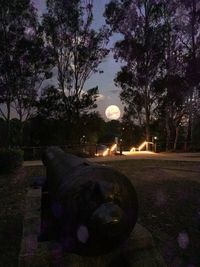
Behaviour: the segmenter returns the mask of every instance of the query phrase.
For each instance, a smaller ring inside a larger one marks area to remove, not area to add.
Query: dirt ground
[[[157,247],[160,251],[169,267],[200,267],[200,178],[200,163],[196,162],[150,161],[152,160],[136,160],[134,161],[125,161],[104,163],[119,170],[129,177],[135,187],[138,196],[139,204],[139,223],[146,227],[152,234]]]
[[[169,267],[200,267],[200,168],[200,162],[183,162],[179,161],[147,160],[138,159],[136,160],[127,160],[111,162],[101,162],[104,164],[109,165],[117,169],[129,177],[135,188],[138,196],[139,204],[139,215],[138,222],[144,226],[152,233],[156,246],[160,251]],[[44,168],[41,166],[23,167],[13,175],[5,176],[0,176],[0,266],[11,267],[16,267],[20,244],[22,229],[23,211],[25,195],[28,182],[28,178],[34,175],[44,175]]]

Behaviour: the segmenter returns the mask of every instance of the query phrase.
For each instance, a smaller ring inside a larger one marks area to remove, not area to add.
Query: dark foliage
[[[14,171],[16,169],[22,165],[23,159],[23,153],[21,150],[17,149],[1,149],[0,152],[0,174],[2,174]]]

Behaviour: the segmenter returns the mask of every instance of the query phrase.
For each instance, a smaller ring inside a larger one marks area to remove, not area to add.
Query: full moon
[[[120,111],[119,107],[115,105],[111,105],[109,106],[108,106],[105,112],[106,117],[111,120],[115,120],[119,119],[121,114]]]

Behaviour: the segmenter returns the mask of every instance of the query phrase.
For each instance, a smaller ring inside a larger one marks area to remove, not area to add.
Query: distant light
[[[149,142],[145,141],[138,147],[138,149],[134,147],[133,146],[130,150],[130,152],[135,152],[136,150],[140,151],[148,144],[153,144],[153,142]]]
[[[110,149],[111,153],[112,152],[117,149],[117,144],[114,144]]]
[[[140,151],[146,146],[147,142],[145,140],[138,148],[139,152]]]
[[[157,140],[159,138],[156,136],[154,136],[154,140]]]
[[[123,151],[122,154],[127,156],[136,155],[147,155],[152,154],[150,155],[155,155],[156,153],[152,151],[131,151],[133,152],[129,151]]]
[[[103,153],[103,155],[104,157],[108,155],[109,153],[109,148],[107,148]]]
[[[136,150],[135,146],[134,148],[133,146],[130,150],[130,152],[135,152]]]

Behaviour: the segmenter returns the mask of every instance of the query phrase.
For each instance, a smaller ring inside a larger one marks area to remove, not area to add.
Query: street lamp
[[[153,141],[154,145],[154,150],[156,154],[157,151],[157,143],[158,137],[156,136],[153,137],[154,143]]]
[[[123,141],[121,137],[119,141],[120,145],[120,155],[122,155],[122,141]]]

